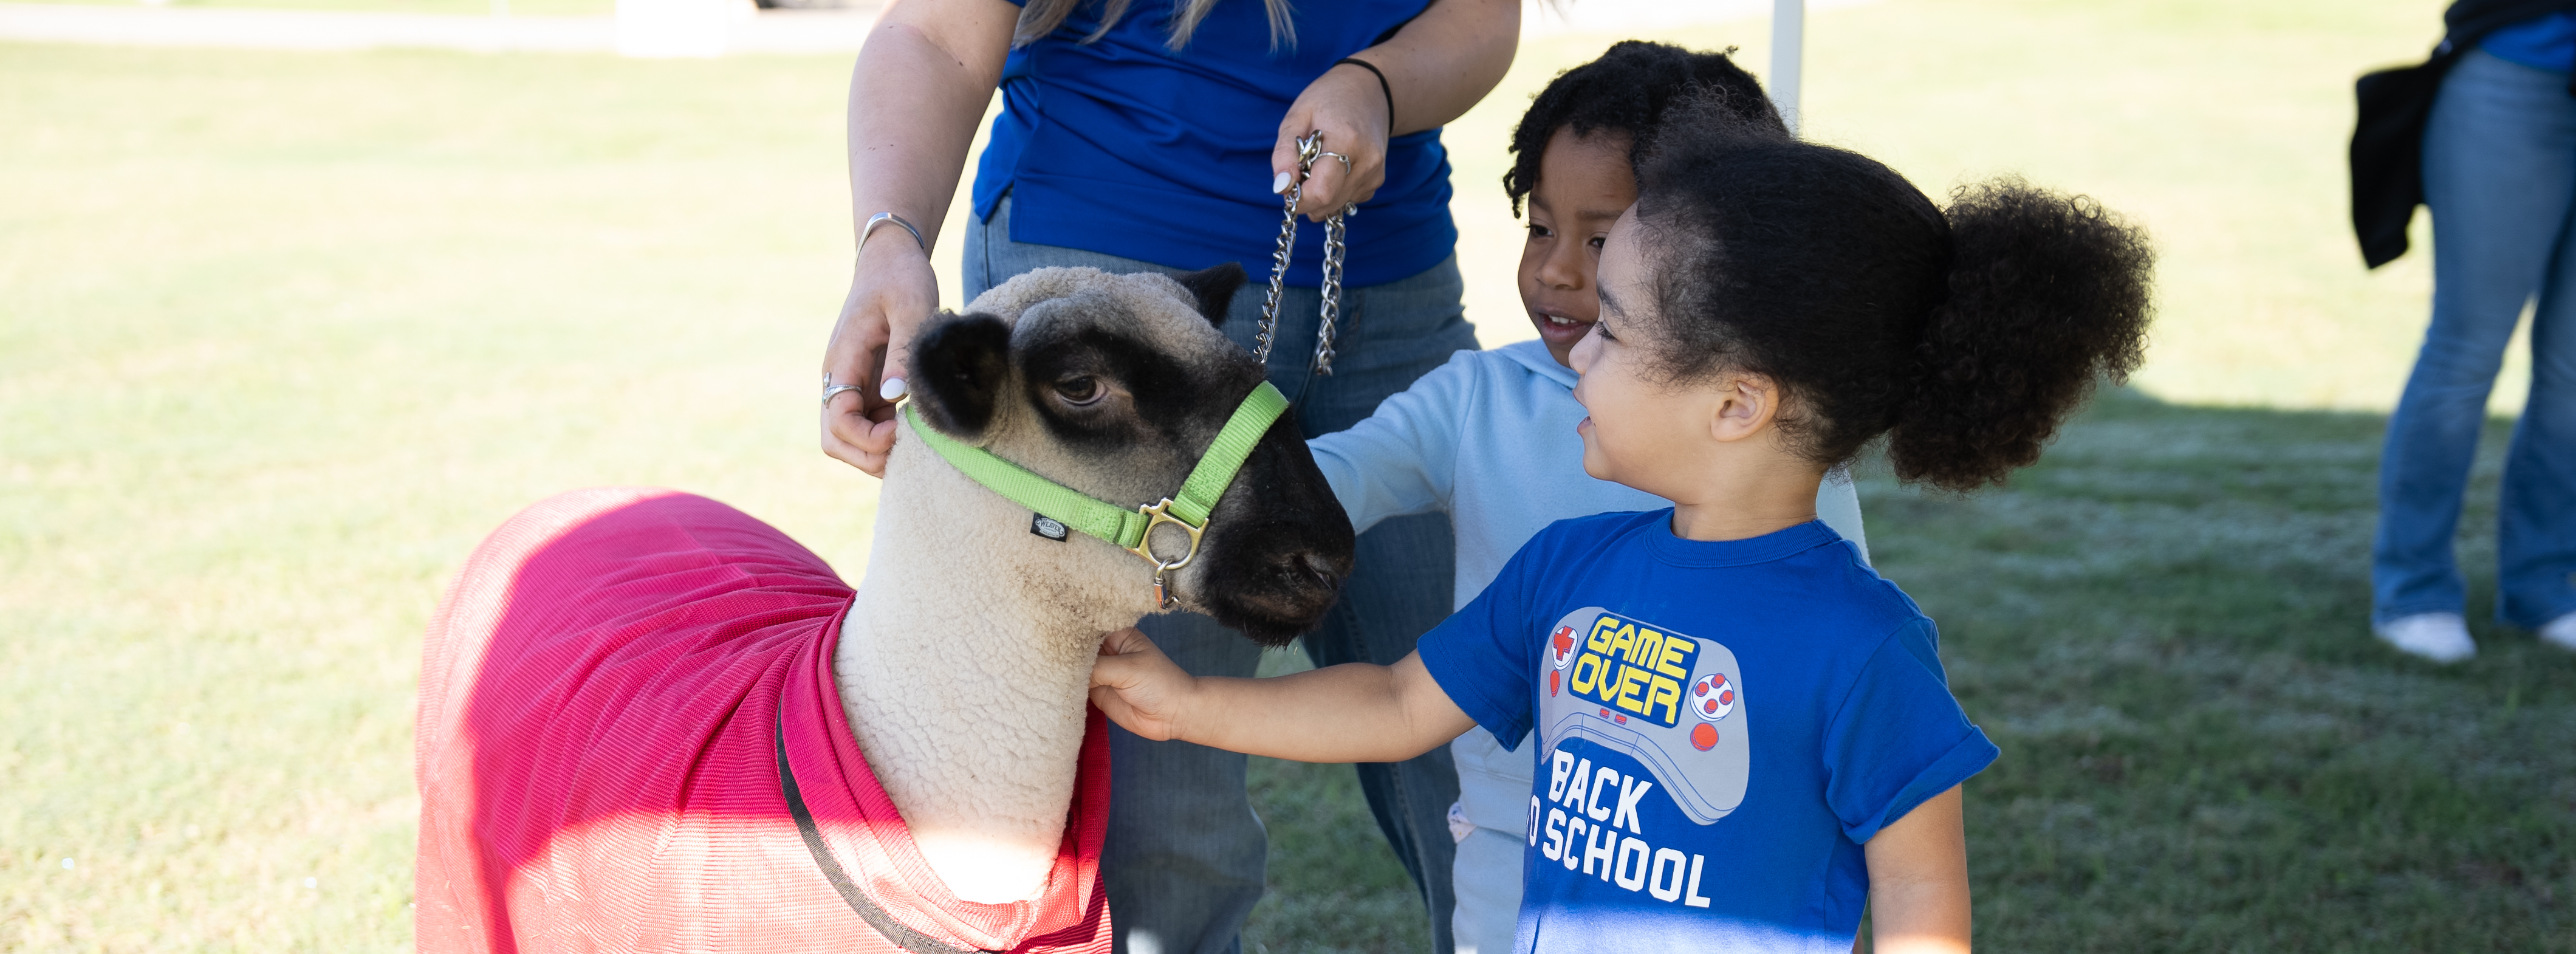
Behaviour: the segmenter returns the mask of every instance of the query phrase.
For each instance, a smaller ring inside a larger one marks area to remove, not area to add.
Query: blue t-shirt
[[[1848,952],[1869,888],[1863,845],[1883,827],[1981,770],[1999,754],[1948,692],[1930,619],[1819,521],[1743,541],[1703,542],[1673,536],[1670,509],[1558,521],[1525,545],[1484,593],[1418,642],[1423,662],[1451,699],[1505,745],[1537,730],[1517,952],[1660,950]]]
[[[2497,30],[2480,42],[2480,48],[2492,55],[2525,66],[2557,72],[2568,72],[2576,68],[2576,13],[2552,13]]]
[[[1001,81],[1003,104],[979,163],[973,190],[975,214],[988,220],[1007,191],[1013,203],[1010,238],[1019,242],[1076,248],[1191,270],[1236,261],[1259,280],[1268,273],[1282,217],[1282,197],[1272,194],[1270,159],[1280,123],[1297,96],[1336,61],[1382,41],[1427,7],[1427,0],[1302,0],[1294,6],[1295,43],[1273,51],[1265,6],[1260,0],[1223,0],[1212,7],[1186,48],[1176,53],[1166,48],[1172,4],[1140,1],[1098,42],[1079,42],[1099,26],[1102,3],[1082,2],[1054,33],[1008,54]],[[1345,285],[1369,286],[1407,278],[1443,262],[1453,251],[1457,233],[1449,215],[1449,168],[1437,128],[1394,138],[1389,142],[1385,184],[1348,221]],[[1319,286],[1323,226],[1301,219],[1288,285]]]

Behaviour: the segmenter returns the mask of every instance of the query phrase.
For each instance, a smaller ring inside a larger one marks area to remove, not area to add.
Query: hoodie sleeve
[[[1365,531],[1386,518],[1450,510],[1458,438],[1477,377],[1477,352],[1462,351],[1403,391],[1384,400],[1372,415],[1349,429],[1309,440],[1310,449],[1357,533]]]

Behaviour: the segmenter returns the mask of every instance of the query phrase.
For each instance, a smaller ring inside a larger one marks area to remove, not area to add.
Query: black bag
[[[2423,203],[2421,140],[2444,77],[2460,55],[2496,30],[2550,13],[2576,10],[2576,0],[2460,0],[2445,11],[2446,37],[2424,64],[2379,71],[2362,76],[2356,83],[2357,122],[2350,148],[2351,216],[2367,267],[2375,268],[2403,255],[2409,248],[2407,232],[2415,207]],[[2571,94],[2576,94],[2576,80],[2571,80]]]
[[[2446,49],[2421,65],[2379,71],[2362,76],[2356,83],[2358,118],[2350,149],[2353,224],[2368,268],[2375,268],[2403,255],[2409,248],[2408,230],[2415,207],[2423,203],[2421,139],[2444,77],[2458,54],[2446,44]]]

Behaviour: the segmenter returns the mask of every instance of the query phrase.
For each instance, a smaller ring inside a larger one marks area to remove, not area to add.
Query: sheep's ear
[[[980,437],[993,418],[1008,371],[1010,327],[998,317],[979,313],[963,315],[944,315],[917,335],[911,353],[913,398],[931,425],[948,434],[972,440]]]
[[[1173,276],[1195,299],[1198,311],[1214,325],[1221,327],[1226,317],[1233,296],[1247,281],[1246,273],[1238,263],[1229,262],[1205,269]]]

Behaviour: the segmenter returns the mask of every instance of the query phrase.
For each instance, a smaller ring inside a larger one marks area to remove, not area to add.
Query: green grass
[[[2421,59],[2438,37],[2439,0],[2086,0],[1892,0],[1808,16],[1803,134],[1887,161],[1936,196],[1961,183],[2017,172],[2042,185],[2091,194],[2148,228],[2158,241],[2160,315],[2142,387],[2179,403],[2380,409],[2392,405],[2423,328],[2430,262],[2420,253],[2375,272],[2364,272],[2349,226],[2345,152],[2352,126],[2351,80],[2364,70]],[[1509,279],[1520,241],[1501,202],[1461,201],[1458,205],[1471,315],[1501,318],[1495,331],[1526,338]],[[1549,74],[1597,55],[1609,38],[1572,36],[1525,45],[1511,78],[1460,126],[1506,129]],[[1767,23],[1757,20],[1664,32],[1656,38],[1701,48],[1740,46],[1748,68],[1768,64]],[[1454,137],[1457,188],[1468,199],[1496,187],[1508,156],[1471,133]],[[2527,361],[2518,343],[2498,386],[2494,410],[2515,413],[2527,385]]]
[[[2576,657],[2473,618],[2483,651],[2475,662],[2446,670],[2400,658],[2366,637],[2372,476],[2383,419],[2373,414],[2184,408],[2124,394],[2105,401],[2009,490],[1966,500],[1906,493],[1877,478],[1862,488],[1877,560],[1941,622],[1951,683],[1969,712],[2003,748],[2003,758],[1966,788],[1980,940],[1996,949],[2067,951],[2559,951],[2576,949],[2576,774]],[[2492,601],[2494,496],[2506,426],[2497,423],[2478,462],[2462,548],[2476,618]]]
[[[2004,753],[1966,788],[1978,944],[2001,951],[2576,951],[2576,657],[2471,614],[2482,655],[2453,669],[2403,659],[2368,638],[2368,559],[2379,414],[2177,407],[2126,391],[2110,393],[2009,489],[1969,498],[1909,491],[1865,467],[1860,484],[1875,560],[1941,623],[1948,676],[1967,710]],[[1272,833],[1275,894],[1256,911],[1254,934],[1273,949],[1419,950],[1421,908],[1343,769],[1255,759],[1254,778]],[[2507,424],[2495,423],[2476,466],[2461,546],[2475,610],[2493,604],[2495,494]]]
[[[1301,763],[1253,756],[1248,772],[1248,790],[1270,834],[1269,877],[1272,889],[1256,906],[1244,933],[1244,950],[1249,953],[1419,951],[1429,945],[1428,923],[1420,896],[1397,858],[1387,846],[1351,769],[1345,766]],[[1266,677],[1312,669],[1303,652],[1294,649],[1265,653],[1260,673]]]
[[[420,630],[448,575],[481,536],[519,506],[573,486],[658,483],[707,492],[782,526],[849,573],[862,569],[875,482],[814,451],[815,355],[841,294],[848,234],[838,146],[841,64],[812,59],[647,64],[603,59],[404,54],[284,55],[9,46],[0,62],[0,356],[0,950],[392,950],[406,948],[414,818],[409,739]]]
[[[447,575],[480,536],[525,502],[577,485],[654,482],[709,493],[777,524],[854,576],[863,571],[874,483],[814,451],[815,358],[846,281],[849,227],[840,145],[843,57],[644,62],[599,57],[261,53],[0,46],[0,454],[0,951],[397,950],[408,947],[412,796],[409,739],[419,630]],[[2103,403],[2010,490],[1962,500],[1863,485],[1879,561],[1941,621],[1954,684],[2006,757],[1969,787],[1980,941],[1992,950],[2568,950],[2575,660],[2478,623],[2485,653],[2455,670],[2411,664],[2366,639],[2366,547],[2379,423],[2423,323],[2423,258],[2363,274],[2341,218],[2349,77],[2428,46],[2440,3],[1893,0],[1810,18],[1809,131],[1890,159],[1927,187],[2009,169],[2098,195],[2152,228],[2164,252],[2158,337],[2140,389]],[[1411,950],[1422,935],[1418,905],[1342,768],[1259,761],[1253,785],[1273,834],[1273,886],[1246,939],[1255,949]],[[1490,342],[1527,336],[1508,284],[1517,238],[1495,191],[1505,130],[1539,83],[1608,42],[1576,36],[1527,44],[1505,88],[1451,129],[1471,312]],[[2492,601],[2493,445],[2464,526],[2476,616]],[[1738,43],[1761,65],[1755,21],[1672,33],[1700,47]],[[2510,369],[2496,406],[2510,413],[2523,387]]]

